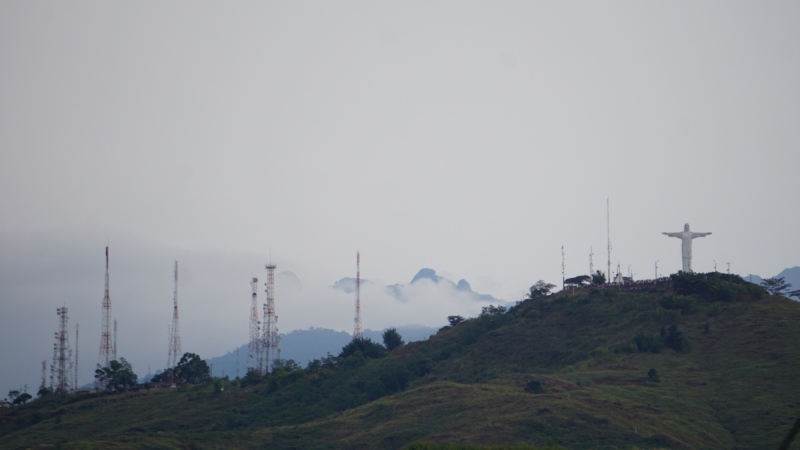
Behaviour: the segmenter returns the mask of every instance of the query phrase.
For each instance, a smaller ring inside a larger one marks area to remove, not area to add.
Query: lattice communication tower
[[[65,306],[57,309],[57,313],[60,319],[60,324],[59,331],[55,333],[54,354],[51,366],[51,389],[55,392],[67,392],[71,389],[70,379],[70,375],[72,367],[72,354],[69,346],[68,329],[68,310]]]
[[[173,318],[170,330],[170,341],[167,368],[168,369],[174,368],[179,362],[182,355],[181,350],[181,343],[179,327],[178,296],[177,292],[178,280],[178,261],[175,261],[174,272],[174,295]],[[174,382],[174,375],[173,377],[173,384]]]
[[[75,347],[74,370],[74,377],[73,381],[74,385],[74,390],[77,391],[79,386],[78,383],[78,359],[79,353],[78,355],[79,345],[79,325],[80,324],[76,323]],[[116,335],[115,338],[116,341]],[[116,321],[115,324],[116,326]]]
[[[612,283],[611,274],[611,256],[612,246],[610,238],[610,201],[607,196],[607,257],[608,255],[607,264],[607,283],[610,284]]]
[[[357,251],[357,267],[355,295],[355,307],[354,328],[353,335],[354,339],[362,339],[363,335],[361,316],[360,299],[360,252]]]
[[[42,373],[41,388],[46,388],[47,386],[46,379],[46,375],[47,365],[46,360],[42,360]]]
[[[264,305],[263,350],[264,356],[264,373],[270,372],[270,364],[279,358],[280,353],[279,346],[280,339],[277,325],[278,317],[275,313],[274,278],[274,273],[277,266],[273,264],[266,265],[267,275],[267,281],[265,284],[266,302]]]
[[[111,317],[111,303],[109,291],[109,249],[106,245],[105,252],[106,260],[105,283],[105,292],[102,304],[101,344],[100,344],[98,365],[104,368],[108,368],[112,360],[116,359],[115,350],[115,346],[112,341],[110,317]]]
[[[252,290],[251,299],[249,334],[250,339],[249,343],[248,366],[248,370],[263,376],[263,342],[260,333],[260,325],[257,299],[258,279],[253,277],[250,284]]]

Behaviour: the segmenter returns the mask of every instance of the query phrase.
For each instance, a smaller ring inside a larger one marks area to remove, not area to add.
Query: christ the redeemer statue
[[[713,233],[710,232],[692,232],[688,223],[686,223],[683,232],[663,232],[662,234],[672,237],[680,238],[682,241],[682,270],[685,272],[692,272],[691,264],[692,256],[692,239],[699,237],[704,237]]]

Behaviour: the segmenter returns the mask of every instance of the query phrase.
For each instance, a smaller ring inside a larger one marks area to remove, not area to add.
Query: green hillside
[[[147,389],[111,395],[91,394],[47,397],[0,413],[0,448],[408,448],[473,448],[466,445],[511,448],[777,448],[800,413],[800,327],[800,303],[770,295],[734,276],[715,274],[675,276],[670,286],[642,286],[640,292],[624,292],[613,289],[585,289],[524,301],[507,311],[488,307],[481,316],[444,329],[427,341],[412,343],[383,355],[383,348],[365,343],[349,345],[340,357],[326,357],[302,368],[289,364],[266,378],[255,377],[173,389]]]

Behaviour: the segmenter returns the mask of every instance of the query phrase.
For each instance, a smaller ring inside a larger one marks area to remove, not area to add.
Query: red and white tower
[[[68,392],[72,386],[69,379],[72,367],[71,352],[69,345],[68,330],[68,310],[65,306],[57,309],[57,313],[60,319],[60,324],[59,331],[55,333],[54,355],[51,367],[51,389],[55,392],[59,391],[64,392]]]
[[[250,315],[249,338],[250,336],[249,347],[248,371],[252,371],[260,375],[264,373],[263,368],[263,362],[262,339],[260,335],[260,327],[259,314],[257,300],[258,279],[253,277],[250,284],[252,290]]]
[[[105,283],[105,292],[102,304],[102,313],[101,340],[99,354],[98,365],[104,368],[109,367],[110,361],[115,360],[114,349],[114,345],[112,341],[110,318],[111,316],[111,303],[109,291],[109,249],[106,245],[105,252],[106,260]]]
[[[179,327],[178,298],[177,292],[178,280],[178,261],[175,261],[174,274],[174,295],[173,318],[170,330],[170,342],[168,358],[167,369],[170,369],[178,365],[179,362],[182,355],[181,348],[181,343]]]
[[[355,297],[355,312],[354,325],[353,338],[357,339],[361,339],[363,335],[361,318],[360,297],[360,252],[357,251],[357,267]]]
[[[264,306],[263,354],[265,355],[264,360],[264,373],[270,372],[270,364],[279,358],[280,353],[279,346],[280,339],[277,325],[278,317],[275,313],[274,280],[274,273],[277,266],[273,264],[266,265],[267,275],[267,281],[265,284],[266,302]]]

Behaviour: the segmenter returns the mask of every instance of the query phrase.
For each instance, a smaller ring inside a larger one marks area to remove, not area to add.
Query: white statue
[[[692,232],[688,223],[686,223],[683,232],[663,232],[662,234],[672,237],[680,238],[682,241],[682,260],[683,266],[682,270],[685,272],[692,272],[691,264],[692,254],[692,239],[699,237],[704,237],[713,233],[710,232]]]

